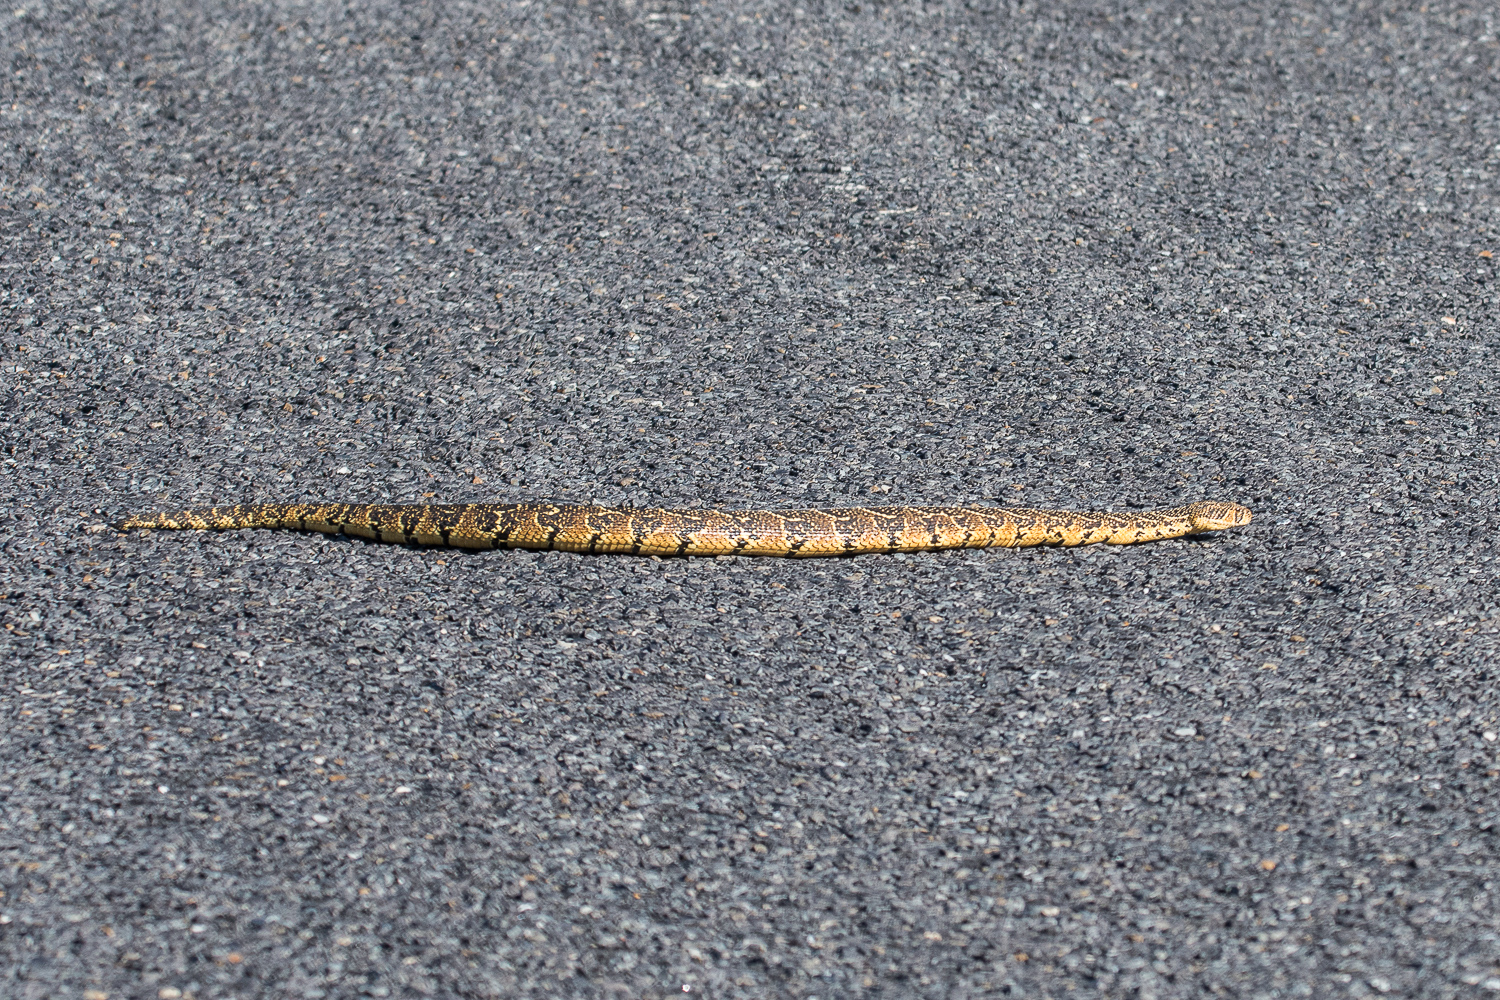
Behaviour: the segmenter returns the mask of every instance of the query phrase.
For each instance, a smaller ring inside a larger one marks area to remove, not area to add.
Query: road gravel
[[[131,3],[19,0],[0,14],[0,306],[4,314],[0,606],[0,995],[17,998],[506,997],[1484,997],[1500,995],[1497,396],[1500,20],[1488,3],[790,3],[754,2]],[[273,532],[120,534],[103,526],[129,512],[248,500],[443,502],[540,499],[688,506],[1004,503],[1125,510],[1222,497],[1256,510],[1247,529],[1139,547],[942,553],[796,561],[449,552]]]

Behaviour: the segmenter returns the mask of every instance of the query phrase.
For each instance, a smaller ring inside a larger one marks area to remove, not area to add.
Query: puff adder
[[[282,529],[340,533],[383,541],[485,549],[514,548],[659,556],[724,555],[808,557],[995,547],[1072,546],[1095,543],[1130,544],[1220,530],[1250,523],[1251,510],[1229,502],[1199,502],[1175,508],[1136,512],[1077,512],[1019,507],[900,506],[736,511],[615,507],[537,502],[533,503],[437,505],[261,504],[215,507],[130,517],[116,526],[121,529]]]

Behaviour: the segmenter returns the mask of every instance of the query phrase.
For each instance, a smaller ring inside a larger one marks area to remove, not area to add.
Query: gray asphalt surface
[[[1497,407],[1500,18],[1491,4],[960,5],[593,3],[16,3],[0,14],[7,64],[0,101],[0,292],[4,318],[0,995],[17,998],[504,997],[1490,997],[1500,993]],[[101,526],[126,512],[244,500],[422,501],[426,498],[716,505],[986,502],[1129,509],[1220,497],[1253,506],[1256,523],[1233,533],[1139,547],[949,553],[821,561],[679,560],[426,550],[270,532],[120,535]]]

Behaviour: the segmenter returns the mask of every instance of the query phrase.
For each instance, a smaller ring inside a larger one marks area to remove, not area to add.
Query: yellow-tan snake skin
[[[734,555],[809,557],[969,548],[1125,544],[1173,538],[1248,524],[1251,510],[1229,502],[1199,502],[1176,508],[1127,513],[1075,512],[1017,507],[943,507],[909,506],[733,511],[612,507],[539,502],[512,504],[417,505],[289,504],[235,505],[131,517],[116,526],[121,529],[286,529],[348,534],[383,541],[476,548],[510,548],[667,556]]]

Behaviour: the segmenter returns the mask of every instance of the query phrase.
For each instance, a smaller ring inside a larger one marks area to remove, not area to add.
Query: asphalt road
[[[0,994],[8,998],[513,997],[1488,997],[1500,994],[1497,393],[1500,23],[1492,4],[870,4],[17,2],[0,15],[0,284],[4,378],[0,737]],[[947,553],[795,562],[447,552],[271,532],[119,534],[102,525],[127,512],[241,500],[422,501],[551,498],[660,506],[999,502],[1126,509],[1221,497],[1254,507],[1255,524],[1223,535],[1135,547]]]

